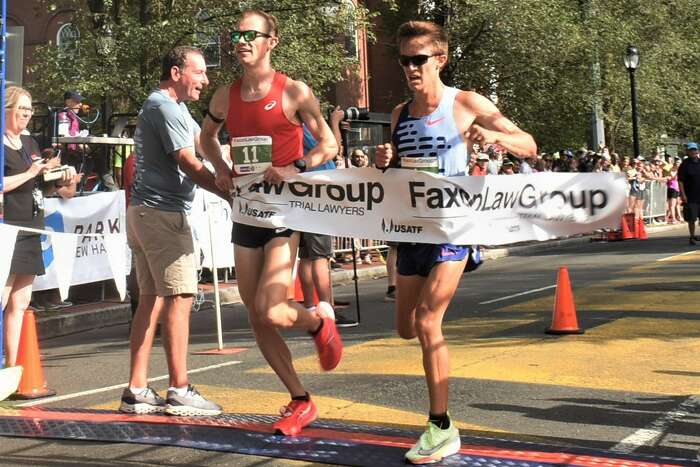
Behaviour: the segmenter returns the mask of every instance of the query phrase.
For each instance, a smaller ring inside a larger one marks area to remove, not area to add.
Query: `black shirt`
[[[678,171],[678,181],[683,183],[684,192],[689,202],[696,203],[700,203],[700,158],[694,158],[688,157],[680,164]]]
[[[43,202],[39,186],[39,181],[43,181],[39,175],[12,190],[4,192],[4,221],[8,224],[24,227],[43,229],[44,223]],[[22,148],[18,151],[4,144],[4,173],[5,177],[16,175],[26,172],[30,168],[33,159],[41,157],[39,146],[35,139],[27,135],[21,135]]]

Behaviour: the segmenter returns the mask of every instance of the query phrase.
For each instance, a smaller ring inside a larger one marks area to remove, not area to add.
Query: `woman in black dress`
[[[4,223],[26,228],[44,229],[43,196],[56,192],[63,198],[74,196],[76,183],[80,178],[72,168],[65,170],[61,179],[49,182],[43,182],[43,173],[60,165],[59,158],[43,159],[37,143],[31,136],[23,134],[33,113],[31,95],[21,87],[8,87],[6,91],[5,112],[6,129],[3,135],[4,151],[4,175],[3,182],[4,204]],[[3,291],[2,302],[5,308],[4,323],[5,367],[15,366],[23,316],[30,302],[33,282],[36,275],[44,275],[44,268],[39,234],[20,230],[18,233],[8,279]]]

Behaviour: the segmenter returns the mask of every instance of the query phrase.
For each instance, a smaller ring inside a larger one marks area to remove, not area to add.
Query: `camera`
[[[72,167],[68,165],[62,165],[51,170],[44,172],[43,177],[45,182],[57,180],[61,179],[64,175],[64,173],[69,173]]]
[[[367,108],[349,107],[343,111],[345,120],[369,120],[369,109]]]

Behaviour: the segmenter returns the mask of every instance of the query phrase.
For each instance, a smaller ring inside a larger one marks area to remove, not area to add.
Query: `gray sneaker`
[[[165,412],[170,415],[187,417],[196,416],[219,416],[222,412],[222,408],[217,404],[204,398],[192,385],[188,385],[187,391],[184,396],[179,396],[175,391],[169,390],[167,394]]]
[[[121,413],[142,414],[165,413],[166,401],[155,392],[152,388],[148,387],[138,394],[134,394],[128,386],[123,392],[119,409]]]

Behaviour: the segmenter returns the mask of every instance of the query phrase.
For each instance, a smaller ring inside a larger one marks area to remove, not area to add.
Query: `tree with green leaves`
[[[33,76],[32,92],[41,100],[59,103],[63,90],[76,88],[93,99],[97,96],[107,97],[118,111],[137,111],[150,90],[156,86],[160,75],[161,58],[167,50],[178,45],[193,45],[201,47],[210,63],[220,65],[209,68],[210,93],[220,84],[233,81],[239,74],[228,36],[242,9],[259,8],[276,15],[280,21],[281,44],[274,55],[275,68],[309,84],[321,96],[332,83],[342,80],[346,69],[357,69],[357,59],[346,52],[343,37],[350,31],[362,29],[370,30],[371,13],[361,5],[356,7],[348,0],[326,1],[312,0],[239,1],[229,0],[206,1],[190,0],[75,0],[56,5],[56,0],[43,0],[59,9],[73,8],[72,21],[79,32],[79,39],[59,47],[54,43],[37,48],[36,64],[29,70]],[[209,96],[205,95],[199,105],[205,105]]]
[[[465,89],[473,89],[491,98],[523,128],[535,135],[542,149],[553,151],[566,147],[585,146],[596,85],[592,81],[592,66],[597,61],[600,71],[599,96],[605,123],[607,146],[628,154],[632,145],[629,76],[623,64],[623,55],[628,44],[633,43],[642,51],[642,63],[637,74],[642,152],[647,154],[660,143],[663,134],[684,139],[700,139],[700,42],[697,38],[697,26],[700,20],[700,0],[669,0],[661,2],[647,2],[643,0],[621,0],[615,3],[596,0],[436,0],[407,1],[398,0],[391,3],[378,3],[384,34],[392,35],[399,23],[409,19],[429,19],[446,26],[451,38],[450,62],[443,76],[447,83]]]

